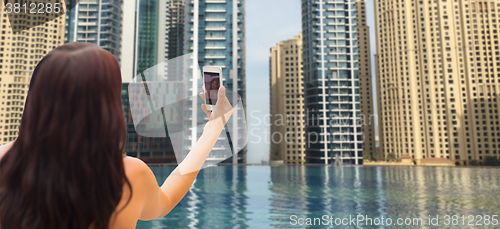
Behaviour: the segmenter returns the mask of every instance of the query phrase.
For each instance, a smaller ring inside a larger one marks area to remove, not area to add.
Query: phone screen
[[[209,105],[216,105],[218,96],[218,92],[220,85],[220,77],[219,73],[207,72],[204,73],[205,91],[205,96],[206,104]]]

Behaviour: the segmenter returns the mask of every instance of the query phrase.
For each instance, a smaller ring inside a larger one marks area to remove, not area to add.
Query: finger
[[[202,91],[199,95],[202,99],[205,103],[206,102],[205,99],[205,95]]]
[[[232,108],[231,104],[226,96],[226,88],[223,86],[222,85],[219,89],[218,95],[218,99],[216,105],[223,106],[231,106]],[[220,100],[220,104],[219,102]]]
[[[206,106],[207,105],[203,104],[201,106],[202,109],[209,118],[211,115],[211,111],[207,110]]]
[[[218,98],[217,102],[218,104],[218,101],[225,101],[227,100],[226,95],[226,90],[224,86],[220,86],[218,94]]]

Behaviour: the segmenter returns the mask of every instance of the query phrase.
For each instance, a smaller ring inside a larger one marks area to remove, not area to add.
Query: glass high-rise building
[[[222,66],[223,84],[230,93],[225,94],[229,97],[237,98],[237,94],[241,95],[243,107],[245,107],[246,90],[245,81],[245,37],[244,33],[245,27],[244,4],[244,0],[186,0],[186,7],[185,34],[184,38],[185,42],[184,53],[193,53],[193,66],[199,65],[201,69],[205,65]],[[243,145],[245,141],[242,137],[244,129],[235,125],[234,128],[238,129],[238,134],[231,136],[232,147],[236,148]],[[187,144],[194,144],[197,139],[197,135],[201,135],[202,128],[194,128],[190,140]],[[243,163],[245,160],[245,149],[243,152],[232,158],[232,163]],[[238,112],[234,112],[232,118],[234,123],[238,123],[237,120],[243,118],[244,109],[238,109]],[[197,113],[198,105],[196,96],[194,95],[192,120],[196,120],[199,113]],[[201,76],[195,71],[193,71],[193,82],[194,88],[201,84]]]
[[[168,43],[167,41],[168,49],[168,59],[172,59],[184,54],[183,43],[184,45],[184,35],[185,11],[185,0],[170,0],[168,4],[168,18],[167,22],[168,38]]]
[[[66,14],[66,21],[65,42],[83,42],[96,44],[116,56],[119,61],[121,60],[121,46],[122,24],[122,0],[80,0],[79,3]]]
[[[179,39],[178,34],[183,34],[183,19],[185,15],[179,18],[184,12],[184,0],[133,0],[125,2],[124,13],[124,24],[129,25],[124,28],[123,38],[124,44],[124,61],[122,67],[122,73],[125,81],[130,82],[135,77],[146,70],[159,64],[169,59],[182,55],[182,51],[169,51],[169,44],[176,50],[183,45],[182,35]],[[169,27],[175,27],[174,31],[170,31]]]
[[[303,55],[306,135],[306,159],[308,163],[332,164],[339,160],[344,164],[362,164],[363,153],[370,154],[374,147],[374,141],[373,129],[370,125],[369,120],[374,111],[371,102],[371,84],[369,42],[368,30],[366,25],[365,6],[365,0],[302,0]]]
[[[156,65],[159,63],[158,53],[160,53],[159,46],[159,33],[160,35],[159,26],[160,26],[159,19],[159,0],[137,0],[136,17],[136,25],[135,29],[136,33],[135,46],[135,63],[134,70],[135,76],[147,69]]]

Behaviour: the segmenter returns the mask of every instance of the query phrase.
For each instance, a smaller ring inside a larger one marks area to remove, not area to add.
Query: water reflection
[[[295,214],[299,218],[320,218],[325,215],[341,218],[355,217],[361,215],[371,218],[422,218],[422,223],[427,227],[429,215],[433,216],[438,215],[498,215],[500,211],[500,198],[497,194],[499,189],[500,170],[489,168],[405,167],[360,167],[286,166],[277,167],[255,166],[220,166],[202,170],[189,193],[169,215],[159,220],[139,223],[137,228],[294,228],[307,228],[305,225],[290,226],[290,216]],[[160,185],[173,168],[168,167],[152,168]],[[342,228],[381,228],[381,226],[362,225],[342,226]],[[397,228],[421,228],[422,226],[397,226]],[[465,228],[469,226],[455,226],[452,228]],[[443,217],[439,226],[444,226]],[[329,228],[337,228],[340,226],[329,226]]]

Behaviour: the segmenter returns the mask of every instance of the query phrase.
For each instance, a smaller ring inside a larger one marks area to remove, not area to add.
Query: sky
[[[269,112],[270,108],[269,95],[269,60],[270,48],[280,41],[291,39],[301,32],[301,0],[245,0],[246,46],[246,62],[247,116],[248,130],[247,163],[258,164],[268,162],[270,146],[269,142],[270,128],[266,124],[269,120]],[[367,0],[367,20],[370,27],[370,31],[372,62],[372,78],[374,81],[374,60],[373,55],[376,51],[373,9],[373,1]],[[374,96],[375,99],[375,88],[373,88]]]

